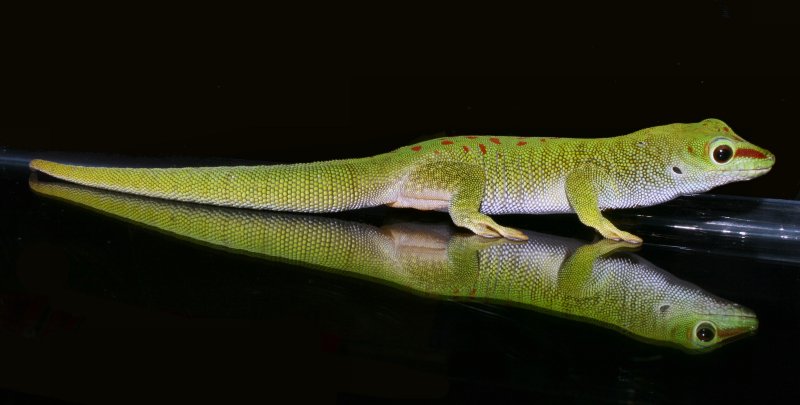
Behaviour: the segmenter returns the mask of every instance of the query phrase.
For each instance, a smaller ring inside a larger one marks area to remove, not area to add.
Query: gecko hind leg
[[[455,225],[469,229],[476,234],[488,238],[497,238],[502,237],[513,240],[528,240],[527,236],[519,230],[499,225],[490,217],[480,212],[481,203],[483,198],[485,179],[482,167],[473,164],[458,162],[436,162],[423,165],[415,169],[408,178],[404,188],[407,195],[417,196],[434,195],[446,195],[450,197],[447,209]]]

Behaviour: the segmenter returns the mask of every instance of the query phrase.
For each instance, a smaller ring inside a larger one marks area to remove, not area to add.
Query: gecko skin
[[[29,187],[38,194],[62,200],[197,243],[234,252],[369,280],[435,298],[479,300],[508,305],[516,305],[614,329],[648,342],[676,346],[695,352],[706,352],[758,330],[758,319],[752,310],[712,294],[695,285],[680,279],[640,257],[625,252],[634,249],[631,245],[605,239],[592,244],[583,244],[577,240],[527,232],[529,240],[523,243],[499,239],[489,240],[473,235],[454,234],[450,226],[437,224],[395,224],[379,227],[327,217],[222,208],[139,197],[58,182],[39,182],[33,175]]]
[[[334,212],[383,205],[449,212],[454,223],[484,237],[503,237],[516,240],[528,239],[521,231],[499,225],[486,214],[523,214],[576,213],[582,223],[594,228],[606,238],[641,244],[640,237],[618,229],[601,214],[601,210],[653,205],[683,195],[703,192],[722,184],[751,179],[767,173],[775,162],[774,154],[742,139],[720,120],[708,119],[699,123],[666,125],[644,129],[624,136],[598,139],[534,138],[499,136],[463,136],[434,139],[373,157],[286,165],[258,166],[170,168],[109,168],[66,165],[37,159],[30,162],[30,168],[70,182],[122,192],[174,200],[226,206],[297,212]]]

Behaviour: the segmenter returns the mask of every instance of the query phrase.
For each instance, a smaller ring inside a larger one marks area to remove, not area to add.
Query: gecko
[[[435,299],[465,300],[517,306],[613,329],[646,342],[677,347],[695,353],[704,353],[757,331],[759,322],[754,310],[710,293],[686,280],[682,280],[631,252],[637,247],[624,242],[605,239],[589,244],[573,239],[526,231],[527,243],[457,233],[446,223],[395,223],[379,227],[351,221],[321,216],[227,208],[170,201],[123,194],[61,182],[39,181],[34,174],[29,183],[34,193],[67,202],[168,235],[235,254],[244,254],[274,262],[284,262],[330,273],[367,280]]]
[[[730,182],[749,180],[767,173],[775,162],[775,155],[743,139],[721,120],[711,118],[695,123],[677,123],[647,128],[625,135],[595,139],[474,135],[438,138],[402,147],[390,152],[369,157],[293,164],[216,167],[146,168],[93,167],[63,164],[39,159],[30,161],[30,169],[70,182],[115,191],[165,199],[223,206],[308,213],[336,212],[383,205],[448,212],[454,224],[484,237],[526,240],[527,236],[518,230],[497,224],[489,215],[575,213],[582,223],[597,230],[605,238],[639,244],[641,237],[619,229],[601,214],[603,210],[655,205],[683,195],[700,193]]]

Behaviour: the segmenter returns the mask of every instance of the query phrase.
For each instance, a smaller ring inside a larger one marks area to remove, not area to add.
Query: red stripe
[[[423,148],[420,146],[414,146],[410,148],[414,151],[419,151]]]
[[[453,144],[453,142],[448,140],[445,140],[440,143],[443,145],[449,145]]]
[[[496,144],[500,144],[500,140],[497,138],[493,138],[495,137],[491,138],[490,139],[491,142]]]
[[[486,152],[486,148],[484,144],[479,144],[479,147],[483,155],[484,154],[485,156]]]
[[[735,157],[744,157],[760,159],[765,159],[767,156],[763,153],[753,149],[741,148],[736,150]]]

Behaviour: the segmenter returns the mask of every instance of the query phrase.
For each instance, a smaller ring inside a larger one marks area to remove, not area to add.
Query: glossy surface
[[[345,399],[396,397],[520,401],[562,397],[592,400],[656,402],[770,398],[782,391],[795,392],[799,309],[797,301],[800,265],[796,259],[797,241],[791,237],[798,224],[797,205],[770,202],[702,201],[707,211],[689,210],[698,198],[681,199],[670,205],[622,213],[619,218],[630,222],[648,242],[636,255],[708,292],[753,309],[759,318],[759,333],[700,356],[628,338],[617,331],[519,307],[466,299],[451,300],[416,294],[362,278],[355,278],[207,247],[59,201],[33,195],[29,189],[27,169],[2,168],[2,243],[0,333],[7,352],[3,374],[4,387],[66,399],[112,399],[121,394],[144,400],[162,389],[178,398],[202,385],[224,384],[235,394],[260,393],[300,380],[322,397]],[[592,235],[571,216],[506,217],[516,227],[591,242]],[[413,211],[371,210],[337,216],[360,227],[380,227],[410,221],[447,223],[447,216]],[[777,214],[784,229],[726,236],[710,217],[725,216],[727,231],[758,220],[761,227],[774,222]],[[708,337],[708,331],[697,327],[696,335]]]
[[[671,345],[696,352],[704,352],[756,331],[758,326],[756,314],[751,310],[715,296],[660,269],[636,255],[623,254],[634,246],[606,239],[586,245],[577,240],[527,232],[526,241],[490,240],[473,235],[457,234],[453,228],[440,224],[400,223],[377,227],[356,222],[325,217],[251,210],[237,210],[134,196],[56,181],[40,181],[34,173],[29,180],[30,188],[39,195],[68,202],[197,243],[279,262],[291,262],[313,269],[362,278],[431,297],[468,299],[480,302],[521,306],[615,329],[655,344]]]

